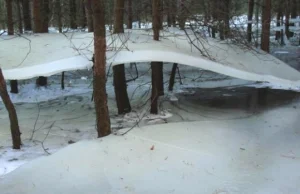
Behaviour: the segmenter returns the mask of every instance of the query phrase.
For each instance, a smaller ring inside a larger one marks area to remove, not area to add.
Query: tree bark
[[[285,3],[285,32],[287,39],[290,39],[291,35],[289,29],[290,23],[289,25],[290,13],[290,0],[286,0]]]
[[[123,114],[131,112],[131,107],[128,96],[127,90],[126,79],[124,63],[113,67],[114,91],[115,89],[116,101],[118,110],[118,114]],[[114,19],[114,33],[124,33],[124,29],[123,25],[124,21],[124,15],[125,1],[123,0],[115,0]]]
[[[41,13],[41,9],[42,3],[40,0],[33,0],[33,12],[34,28],[34,32],[37,33],[42,33],[43,31],[43,21]]]
[[[62,17],[61,8],[61,4],[60,0],[55,0],[55,15],[57,23],[58,29],[59,29],[59,33],[62,33]]]
[[[8,94],[6,86],[5,80],[2,73],[2,69],[0,67],[0,93],[3,103],[5,106],[7,110],[9,115],[11,132],[13,147],[13,149],[20,149],[21,145],[21,134],[19,128],[18,120],[15,108]]]
[[[10,0],[6,0],[5,3],[6,1],[7,17],[7,21],[8,35],[14,35],[14,30],[13,15],[12,1]]]
[[[43,23],[42,26],[43,24],[42,31],[44,33],[48,33],[49,21],[50,10],[49,7],[49,0],[43,0],[42,18]]]
[[[179,23],[179,27],[181,30],[185,29],[185,24],[187,16],[186,9],[186,4],[185,6],[186,0],[180,0],[180,6],[179,4],[180,8]]]
[[[10,93],[12,93],[17,94],[18,92],[18,81],[16,80],[11,80],[10,83],[11,89]]]
[[[252,41],[252,27],[253,21],[254,5],[254,0],[247,0],[249,1],[248,4],[248,19],[247,34],[247,41],[250,42]]]
[[[132,29],[133,15],[132,0],[128,0],[128,23],[127,27],[128,29]]]
[[[76,0],[69,0],[70,12],[70,28],[73,29],[77,29],[77,25],[76,10]]]
[[[84,0],[83,0],[81,1],[80,2],[80,7],[81,11],[80,24],[82,29],[85,29],[87,25],[87,20],[85,7]]]
[[[282,14],[281,7],[279,7],[277,13],[276,22],[276,26],[279,27],[281,26],[281,20]],[[275,36],[275,40],[280,40],[281,32],[281,30],[278,31],[277,29]]]
[[[165,9],[167,13],[167,23],[168,27],[171,27],[172,25],[172,21],[171,6],[171,1],[170,0],[166,0],[165,3],[166,7],[165,5]]]
[[[261,49],[267,52],[269,52],[270,38],[270,31],[271,13],[271,0],[264,0],[262,14],[262,30],[261,45]]]
[[[85,1],[85,5],[87,17],[88,31],[88,32],[92,32],[94,31],[93,16],[93,11],[91,5],[91,1],[93,0],[83,0]]]
[[[92,0],[93,15],[94,27],[94,48],[95,52],[94,54],[95,58],[94,69],[94,79],[93,83],[94,89],[94,99],[96,114],[96,124],[98,135],[98,137],[108,136],[111,132],[110,121],[109,113],[107,105],[106,82],[106,39],[105,16],[105,3],[104,5],[105,0]]]
[[[161,62],[151,62],[152,76],[152,85],[151,104],[151,108],[150,113],[153,114],[158,114],[158,97],[164,95],[163,78],[163,63]],[[161,22],[160,17],[161,16],[160,11],[160,0],[152,0],[152,7],[153,27],[154,34],[153,38],[154,40],[159,41],[160,23]]]
[[[178,65],[177,63],[174,63],[172,69],[169,82],[169,91],[173,91],[173,89],[175,81],[176,72]]]
[[[23,14],[24,26],[24,30],[27,31],[32,31],[31,16],[31,12],[30,5],[29,1],[31,0],[22,0]]]
[[[21,9],[21,4],[20,0],[16,0],[17,9],[18,15],[18,29],[20,34],[23,34],[23,23]]]

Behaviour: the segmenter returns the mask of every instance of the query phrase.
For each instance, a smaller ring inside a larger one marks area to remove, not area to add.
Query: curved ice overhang
[[[300,73],[283,62],[268,54],[258,50],[246,48],[242,50],[240,46],[217,41],[209,38],[197,41],[194,35],[190,35],[190,39],[181,33],[163,33],[160,41],[153,41],[151,32],[141,31],[129,31],[122,35],[107,36],[107,65],[115,65],[133,62],[143,62],[158,61],[182,64],[212,71],[233,77],[253,81],[268,82],[274,86],[286,89],[298,90],[300,86]],[[9,80],[14,79],[27,79],[39,76],[50,76],[65,71],[76,70],[90,68],[92,64],[90,61],[93,51],[93,35],[90,33],[72,33],[67,35],[55,34],[46,34],[32,35],[26,38],[20,37],[10,40],[0,41],[1,44],[5,44],[7,51],[0,45],[0,62],[5,78]],[[10,52],[8,47],[16,47],[17,51],[15,54]],[[189,42],[193,39],[193,45]],[[29,44],[28,39],[30,39],[30,49]],[[196,47],[200,48],[201,52]]]

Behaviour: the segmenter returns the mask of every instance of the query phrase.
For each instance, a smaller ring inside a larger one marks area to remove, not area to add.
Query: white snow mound
[[[298,123],[298,115],[288,114],[283,118],[277,110],[263,115],[260,120],[256,117],[232,121],[208,121],[189,123],[176,123],[144,127],[135,129],[124,136],[111,135],[101,139],[76,143],[50,156],[41,158],[28,163],[4,177],[0,182],[1,194],[51,194],[56,193],[69,194],[80,194],[84,193],[93,194],[103,193],[164,194],[168,193],[181,194],[201,193],[206,194],[218,193],[245,194],[259,194],[268,193],[277,194],[287,191],[291,193],[300,193],[299,182],[299,171],[300,165],[299,161],[300,151],[299,133],[295,133],[294,128],[285,128],[286,122]],[[264,120],[272,120],[272,127]]]
[[[234,77],[246,80],[267,82],[286,89],[299,89],[300,85],[300,73],[274,57],[264,52],[246,47],[244,48],[209,38],[198,40],[194,34],[190,33],[188,37],[182,32],[172,28],[169,32],[163,32],[160,41],[153,41],[151,31],[136,30],[124,32],[124,34],[112,35],[107,35],[107,65],[117,65],[122,63],[160,61],[183,64],[208,70]],[[67,34],[40,34],[17,37],[4,36],[0,41],[0,65],[4,70],[3,72],[6,79],[26,79],[38,76],[49,76],[60,72],[69,70],[90,68],[93,49],[93,34],[89,33],[71,33]],[[195,48],[198,47],[202,52]]]

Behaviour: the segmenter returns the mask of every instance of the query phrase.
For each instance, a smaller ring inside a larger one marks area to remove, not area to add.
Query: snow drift
[[[107,65],[116,65],[124,63],[158,61],[183,64],[212,71],[237,78],[254,81],[268,82],[284,89],[299,89],[300,85],[300,73],[274,57],[262,51],[234,45],[208,38],[198,40],[195,35],[189,32],[189,37],[182,32],[172,28],[169,32],[162,32],[161,41],[153,41],[151,31],[136,30],[128,31],[124,34],[120,35],[107,35]],[[39,34],[16,37],[5,36],[0,42],[0,65],[4,70],[3,72],[6,79],[26,79],[38,76],[49,76],[63,71],[90,68],[93,49],[93,34],[87,33],[70,33],[68,34]],[[14,48],[15,52],[11,52]]]
[[[300,193],[298,169],[300,168],[299,157],[299,134],[293,126],[299,126],[299,115],[292,113],[288,107],[283,107],[255,117],[237,120],[215,121],[206,121],[190,123],[175,123],[137,128],[124,136],[111,135],[101,139],[76,143],[48,157],[43,157],[28,163],[4,177],[0,182],[0,189],[2,194],[38,194],[69,193],[78,194],[87,193],[91,194],[108,193],[164,194],[169,193],[180,194],[184,193],[188,194],[197,193],[210,194],[214,193],[223,194],[229,193],[234,194],[258,194],[269,193],[276,194],[289,192],[294,193]]]

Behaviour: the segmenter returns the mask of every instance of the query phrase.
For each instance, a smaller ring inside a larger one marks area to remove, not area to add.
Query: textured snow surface
[[[48,157],[43,157],[28,163],[4,177],[0,184],[1,194],[35,194],[72,193],[76,194],[87,193],[91,194],[106,193],[135,193],[140,194],[151,193],[202,193],[206,194],[219,193],[243,193],[248,194],[261,193],[299,193],[299,164],[300,151],[299,130],[291,126],[299,125],[299,114],[290,113],[289,108],[280,108],[254,117],[237,120],[192,122],[188,123],[176,123],[136,128],[125,136],[111,135],[101,139],[76,143]],[[284,113],[285,117],[280,116]]]
[[[107,35],[107,65],[114,65],[133,62],[140,62],[159,61],[183,64],[208,70],[234,77],[246,80],[268,82],[279,87],[287,89],[298,89],[300,85],[300,73],[287,65],[283,62],[268,54],[257,50],[230,45],[225,42],[219,42],[210,38],[195,40],[195,35],[189,34],[193,44],[183,32],[176,29],[170,29],[171,31],[162,33],[161,41],[152,41],[152,32],[141,30],[128,31],[122,35]],[[26,79],[35,77],[39,75],[49,76],[64,71],[90,68],[92,64],[90,61],[93,51],[93,34],[87,33],[70,33],[68,34],[39,34],[20,37],[13,37],[5,36],[0,41],[0,56],[1,60],[0,65],[4,70],[3,72],[6,79]],[[199,50],[194,45],[195,45],[203,51],[202,55]]]

